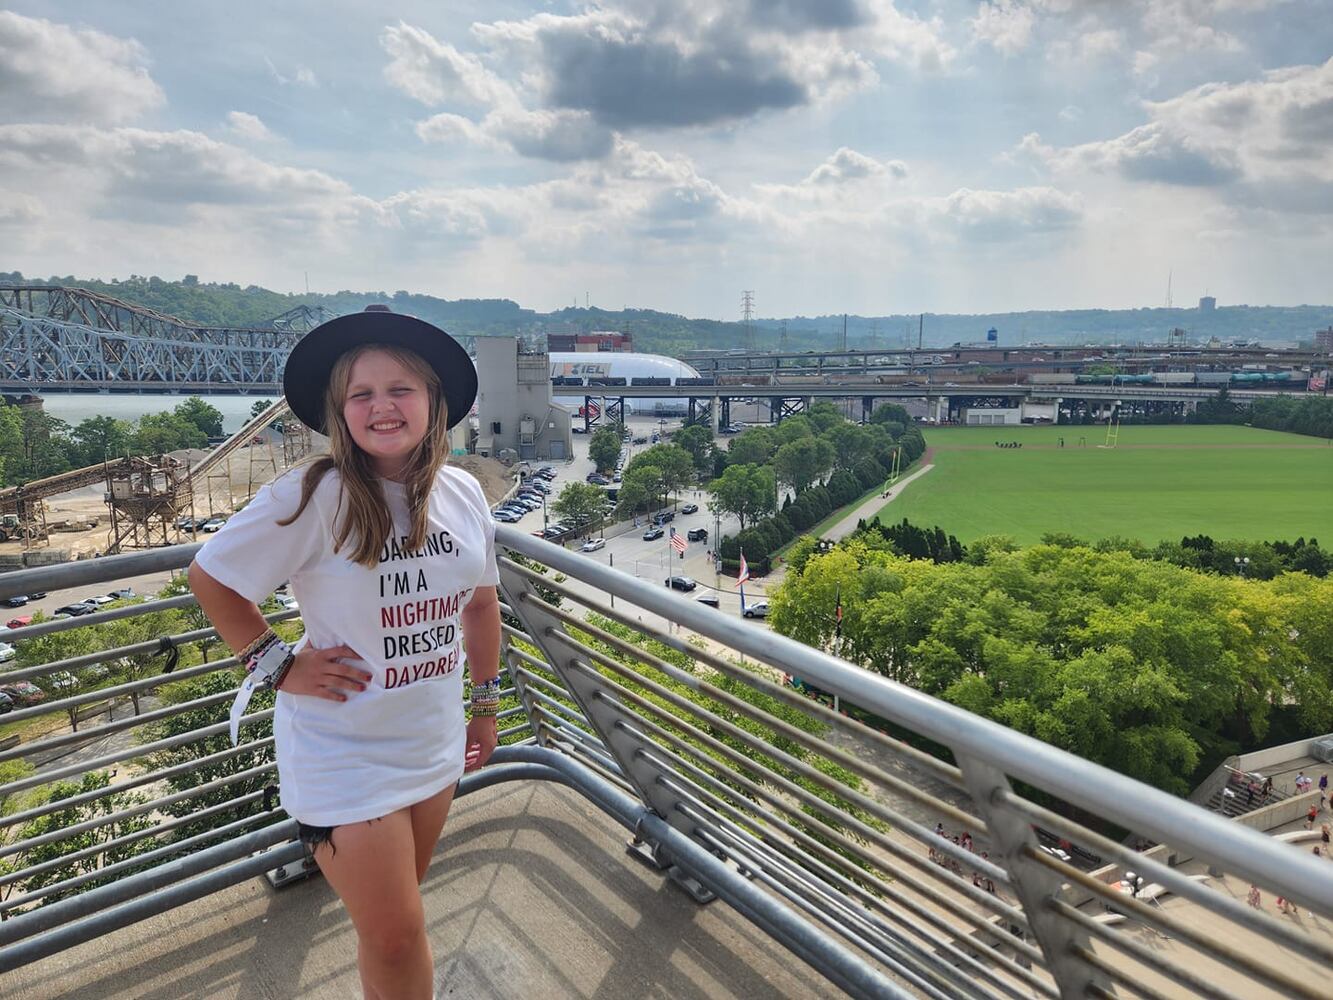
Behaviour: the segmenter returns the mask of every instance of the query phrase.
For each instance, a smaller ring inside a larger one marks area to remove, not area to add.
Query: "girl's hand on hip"
[[[473,771],[485,765],[498,745],[497,728],[495,716],[475,716],[469,720],[466,729],[465,764],[465,772]]]
[[[345,644],[321,649],[308,646],[296,654],[294,661],[280,688],[284,693],[306,695],[345,703],[349,694],[363,692],[373,678],[373,674],[363,669],[342,663],[339,659],[361,659],[355,650]]]

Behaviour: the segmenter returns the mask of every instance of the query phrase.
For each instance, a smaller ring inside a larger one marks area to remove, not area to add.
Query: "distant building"
[[[593,331],[585,333],[547,333],[547,350],[552,353],[561,352],[596,352],[625,353],[633,350],[631,334],[614,331]]]
[[[1198,308],[1200,312],[1211,312],[1215,310],[1216,306],[1216,298],[1212,296],[1204,296],[1199,299]]]
[[[515,337],[486,336],[476,338],[476,364],[479,380],[476,408],[478,424],[474,449],[477,454],[495,458],[540,459],[565,459],[571,452],[571,413],[551,400],[550,361],[547,354],[520,354]]]
[[[1333,354],[1333,326],[1328,327],[1330,328],[1320,331],[1316,331],[1314,338],[1314,350],[1317,352]]]

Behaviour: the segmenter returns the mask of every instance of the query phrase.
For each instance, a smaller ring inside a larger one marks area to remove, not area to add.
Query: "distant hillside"
[[[698,319],[647,309],[568,308],[542,314],[507,299],[444,299],[401,291],[342,291],[332,294],[282,294],[256,286],[201,283],[191,275],[178,282],[140,276],[108,281],[72,277],[26,278],[19,272],[0,273],[0,282],[50,283],[84,287],[205,326],[258,326],[298,305],[322,306],[336,314],[359,310],[380,301],[438,324],[458,336],[518,335],[537,336],[548,331],[618,330],[631,332],[638,350],[674,356],[699,348],[729,349],[743,347],[746,335],[741,322]],[[1110,343],[1163,342],[1172,327],[1184,328],[1192,339],[1257,340],[1273,345],[1311,342],[1315,330],[1333,326],[1333,306],[1241,306],[1213,310],[1171,309],[1040,311],[982,315],[926,314],[920,328],[924,346],[982,342],[990,326],[997,329],[1001,346],[1025,343]],[[844,317],[837,315],[756,320],[754,338],[760,349],[788,348],[795,351],[840,344]],[[918,343],[918,315],[848,316],[847,341],[850,347],[899,347]]]

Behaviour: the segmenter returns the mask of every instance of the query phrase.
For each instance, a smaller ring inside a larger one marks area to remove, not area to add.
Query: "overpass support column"
[[[869,423],[873,412],[874,401],[873,397],[867,396],[863,396],[861,400],[861,423],[865,424]]]

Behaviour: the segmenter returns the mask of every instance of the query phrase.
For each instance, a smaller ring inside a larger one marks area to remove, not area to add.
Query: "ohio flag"
[[[740,564],[737,582],[735,586],[739,587],[750,579],[749,569],[742,549],[740,553]]]

